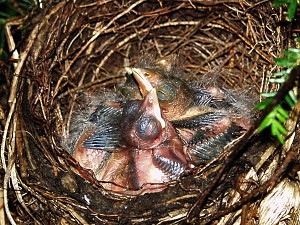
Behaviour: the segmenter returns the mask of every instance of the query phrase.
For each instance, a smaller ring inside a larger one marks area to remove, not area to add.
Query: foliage
[[[283,137],[287,132],[283,125],[287,120],[289,116],[288,113],[281,104],[278,104],[264,119],[260,125],[258,132],[260,132],[270,126],[272,135],[277,137],[281,144],[285,142]],[[287,69],[285,69],[279,72],[273,74],[273,78],[269,79],[270,82],[278,83],[280,84],[284,83],[287,79],[292,69],[300,64],[300,49],[290,48],[286,51],[282,51],[285,57],[275,59],[276,65]],[[276,91],[271,93],[265,93],[261,96],[268,98],[256,106],[260,110],[265,109],[272,101],[275,96],[276,98]],[[298,100],[293,91],[294,90],[290,90],[288,94],[285,97],[284,101],[291,109]]]
[[[300,1],[298,0],[277,0],[273,2],[273,6],[283,6],[281,5],[287,4],[288,8],[288,15],[289,21],[292,21],[295,15],[298,3],[299,5],[300,3]]]
[[[283,125],[288,119],[289,115],[282,103],[280,103],[272,109],[272,110],[263,120],[259,127],[258,132],[260,132],[269,127],[271,128],[271,132],[273,136],[276,136],[280,143],[284,144],[284,136],[288,133]],[[286,81],[290,73],[293,68],[300,65],[300,49],[293,48],[289,48],[288,50],[283,51],[284,57],[279,58],[275,59],[276,65],[286,69],[279,72],[273,74],[273,78],[268,79],[271,82],[281,84]],[[300,2],[299,0],[276,0],[273,2],[273,6],[281,6],[287,3],[289,21],[293,21],[296,11],[297,7]],[[260,110],[264,110],[273,100],[276,96],[277,92],[273,92],[271,93],[265,93],[261,95],[267,99],[256,106]],[[293,91],[294,90],[290,90],[288,94],[285,96],[284,103],[288,105],[291,109],[298,100]],[[296,40],[300,43],[300,37]]]

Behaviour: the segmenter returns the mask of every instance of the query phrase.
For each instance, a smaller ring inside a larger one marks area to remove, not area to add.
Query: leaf
[[[296,60],[299,56],[297,52],[292,51],[288,50],[289,51],[285,50],[283,52],[284,55],[291,59],[295,60],[296,62]]]
[[[277,77],[281,76],[285,76],[289,74],[286,70],[282,70],[284,71],[280,71],[273,74],[273,76]]]
[[[256,105],[256,107],[258,110],[262,110],[266,108],[270,103],[273,99],[271,98],[269,98],[260,103]]]
[[[271,131],[272,135],[277,137],[277,138],[280,142],[282,145],[284,142],[284,138],[283,140],[282,134],[286,135],[285,134],[287,133],[285,129],[278,121],[274,120],[271,127]]]
[[[292,100],[289,95],[286,95],[285,98],[285,102],[292,108],[294,106],[294,102]]]
[[[288,48],[288,51],[291,52],[298,54],[298,57],[300,57],[300,49],[294,48]]]
[[[279,78],[275,78],[277,79],[273,78],[271,78],[270,77],[269,82],[278,83],[284,83],[286,79],[283,77]]]
[[[3,26],[6,22],[6,19],[0,18],[0,25],[2,25],[3,23]]]
[[[261,123],[258,130],[258,133],[262,132],[264,130],[272,124],[272,121],[273,119],[267,116]]]
[[[276,109],[278,112],[279,113],[286,118],[290,117],[289,116],[288,113],[284,110],[280,104],[276,106]]]
[[[292,60],[288,58],[284,58],[283,57],[279,58],[276,58],[274,59],[276,63],[276,65],[284,67],[292,67],[295,61],[296,60]]]
[[[296,11],[297,5],[297,0],[290,0],[289,4],[288,5],[288,15],[289,21],[292,21],[294,17]]]
[[[285,123],[286,123],[287,119],[283,116],[281,114],[277,113],[276,116],[276,117],[280,122]]]
[[[276,7],[276,6],[280,6],[284,4],[288,3],[288,0],[277,0],[273,2],[272,5]]]
[[[278,130],[276,125],[277,124],[273,122],[275,121],[272,121],[271,128],[271,132],[273,136],[276,136],[278,134]]]
[[[6,19],[10,17],[10,14],[4,12],[0,12],[0,17],[2,18],[6,18]]]
[[[276,128],[274,128],[278,131],[275,131],[285,135],[287,134],[287,132],[285,128],[281,123],[276,120],[275,121],[274,119],[273,124]]]
[[[283,144],[284,144],[284,140],[281,134],[279,132],[276,136],[280,143]]]
[[[298,102],[298,100],[293,90],[290,90],[289,93],[290,98],[292,99],[294,103]]]
[[[262,97],[268,97],[266,98],[275,97],[277,93],[278,92],[272,92],[270,93],[264,93],[263,92]]]

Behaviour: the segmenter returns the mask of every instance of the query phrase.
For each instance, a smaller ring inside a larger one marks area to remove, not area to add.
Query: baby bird
[[[181,71],[174,67],[174,56],[159,59],[149,64],[144,64],[145,68],[127,68],[128,73],[133,75],[131,79],[136,79],[136,84],[132,81],[127,85],[138,85],[141,95],[144,96],[149,91],[147,87],[151,86],[155,87],[161,108],[167,119],[172,123],[184,144],[186,149],[187,159],[194,164],[198,165],[219,156],[225,146],[248,130],[251,124],[251,120],[241,112],[237,98],[228,90],[207,85],[205,88],[188,82],[180,76]],[[135,88],[131,87],[132,91],[136,92]]]
[[[182,142],[178,137],[176,132],[172,125],[161,111],[155,89],[149,86],[149,91],[142,100],[131,100],[127,101],[123,104],[108,104],[104,102],[100,104],[94,113],[90,116],[89,121],[93,125],[85,130],[77,142],[73,156],[79,163],[83,167],[93,171],[97,180],[101,181],[104,188],[116,192],[130,194],[139,194],[159,191],[165,188],[167,182],[177,179],[185,171],[193,169],[193,165],[187,161]]]
[[[89,114],[72,154],[82,167],[92,170],[96,179],[100,181],[104,188],[116,192],[134,195],[160,191],[166,187],[166,183],[177,179],[185,172],[191,172],[195,167],[219,156],[228,144],[245,133],[253,121],[244,112],[238,99],[229,90],[195,82],[189,82],[181,76],[182,72],[176,65],[176,57],[173,55],[155,60],[150,63],[145,62],[141,63],[141,67],[127,68],[128,78],[123,88],[123,93],[127,100],[118,101],[107,98],[99,103],[93,113]]]

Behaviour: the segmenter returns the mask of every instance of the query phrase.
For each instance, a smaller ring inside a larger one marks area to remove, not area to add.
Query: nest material
[[[218,75],[217,83],[236,89],[248,90],[250,88],[258,93],[276,88],[264,83],[275,69],[273,58],[279,56],[285,47],[288,33],[279,23],[282,19],[279,9],[273,9],[269,1],[140,1],[53,1],[43,2],[45,8],[35,10],[30,20],[26,20],[24,33],[28,34],[20,45],[20,58],[15,80],[16,96],[12,90],[10,101],[11,111],[7,118],[6,128],[1,151],[2,165],[6,172],[4,185],[9,203],[6,210],[9,220],[27,224],[161,224],[196,223],[234,224],[240,222],[246,224],[257,224],[263,221],[269,221],[260,200],[268,193],[282,187],[293,187],[299,196],[299,182],[286,179],[282,180],[284,170],[298,155],[285,148],[278,148],[262,137],[250,139],[256,126],[231,147],[231,151],[203,168],[195,176],[187,176],[172,184],[162,192],[133,197],[112,194],[104,190],[89,171],[83,170],[61,145],[62,134],[68,131],[73,112],[77,105],[78,96],[103,88],[116,89],[124,80],[124,66],[134,66],[142,52],[162,56],[174,53],[179,54],[183,70],[197,79],[201,79]],[[299,223],[299,206],[292,205],[296,209],[288,216]],[[7,185],[10,178],[12,185]],[[288,185],[281,184],[288,181]],[[285,216],[280,216],[278,221]]]

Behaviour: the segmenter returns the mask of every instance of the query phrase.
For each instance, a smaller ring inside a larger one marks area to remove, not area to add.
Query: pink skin
[[[86,131],[80,138],[77,143],[76,149],[75,150],[73,154],[73,158],[80,163],[81,166],[87,169],[91,169],[91,170],[95,171],[100,163],[102,162],[105,151],[100,151],[96,149],[92,149],[84,148],[83,145],[83,141],[89,137],[93,132],[91,131]]]
[[[186,159],[182,143],[179,139],[173,127],[165,118],[158,106],[158,102],[155,90],[150,92],[143,101],[139,110],[141,116],[153,116],[158,120],[160,125],[158,136],[153,140],[147,140],[140,139],[134,122],[131,129],[124,132],[125,145],[118,148],[111,152],[107,152],[106,150],[85,148],[83,143],[89,136],[93,134],[93,130],[89,130],[82,135],[78,141],[73,156],[80,164],[84,168],[89,169],[93,171],[97,180],[101,181],[104,188],[117,192],[133,195],[137,194],[161,191],[171,179],[169,172],[163,169],[156,159],[158,157],[162,157],[175,162],[181,165],[186,169],[190,169],[190,165]]]
[[[174,179],[171,175],[177,177],[181,174],[176,174],[176,168],[171,166],[174,164],[179,165],[186,171],[193,169],[194,165],[189,161],[193,161],[193,153],[183,146],[182,140],[187,144],[194,136],[196,131],[192,129],[181,128],[176,131],[169,121],[180,115],[185,119],[202,110],[205,114],[205,108],[198,107],[194,111],[190,108],[186,109],[185,106],[178,114],[178,111],[182,105],[172,105],[160,108],[156,92],[151,83],[140,73],[133,68],[127,68],[134,73],[144,96],[135,118],[126,123],[126,127],[122,130],[122,139],[119,146],[110,153],[103,149],[94,149],[84,148],[83,142],[93,134],[94,130],[89,130],[84,133],[78,141],[73,157],[79,162],[82,167],[93,171],[96,179],[102,182],[103,187],[114,192],[132,195],[136,195],[153,192],[157,192],[167,187],[166,183]],[[202,128],[203,133],[210,137],[213,137],[226,131],[233,123],[238,126],[243,127],[246,131],[250,126],[250,121],[246,118],[237,116],[226,116],[213,124]],[[142,136],[136,125],[138,119],[144,117],[156,118],[156,123],[149,123],[147,128]],[[220,89],[212,87],[207,89],[210,94],[221,101],[224,97],[224,92]],[[169,163],[161,164],[164,159],[171,161]],[[180,101],[186,103],[189,107],[189,101]],[[160,109],[164,109],[164,114]]]

